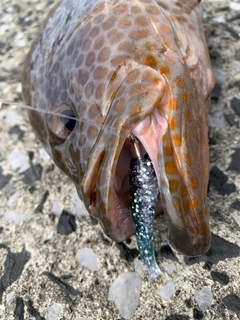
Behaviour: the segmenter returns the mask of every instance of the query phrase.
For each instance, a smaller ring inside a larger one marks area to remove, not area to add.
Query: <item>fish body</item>
[[[214,84],[214,79],[206,45],[199,7],[199,1],[195,0],[182,1],[136,0],[64,0],[53,9],[42,25],[27,57],[23,75],[23,91],[26,103],[40,110],[72,115],[73,119],[67,125],[58,115],[29,111],[30,122],[37,135],[55,162],[73,181],[79,194],[90,214],[99,220],[108,236],[117,241],[123,241],[136,232],[131,213],[129,171],[131,158],[126,147],[126,139],[131,132],[136,136],[151,159],[157,178],[161,204],[168,224],[171,244],[186,255],[200,255],[208,249],[211,239],[209,228],[207,203],[208,161],[207,115],[209,103],[209,96]]]

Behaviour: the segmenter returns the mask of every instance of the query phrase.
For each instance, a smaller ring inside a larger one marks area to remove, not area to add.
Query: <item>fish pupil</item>
[[[76,124],[76,120],[63,117],[60,116],[60,120],[68,131],[71,132],[74,130]],[[65,110],[61,112],[64,116],[68,116],[76,118],[76,116],[73,110],[69,109],[67,110]]]

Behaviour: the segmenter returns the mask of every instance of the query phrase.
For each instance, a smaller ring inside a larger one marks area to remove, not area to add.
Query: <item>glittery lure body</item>
[[[132,158],[130,165],[130,193],[132,213],[136,231],[136,236],[139,250],[142,258],[148,270],[150,277],[154,279],[161,274],[161,272],[156,262],[153,243],[153,231],[156,205],[158,193],[158,183],[156,174],[154,168],[148,155],[146,154],[140,158]]]
[[[29,111],[30,122],[37,135],[55,162],[72,180],[89,213],[99,220],[107,235],[117,241],[122,241],[129,237],[142,228],[147,235],[145,207],[142,219],[134,223],[131,211],[129,172],[131,157],[125,142],[130,132],[141,142],[144,152],[148,154],[156,176],[160,204],[165,214],[169,230],[171,244],[184,254],[192,256],[201,254],[209,248],[211,237],[209,229],[207,202],[208,164],[207,114],[209,103],[209,96],[214,84],[214,79],[206,45],[199,7],[199,0],[80,0],[64,0],[54,7],[42,25],[26,60],[23,76],[23,92],[27,104],[33,106],[37,111]],[[63,121],[56,113],[71,115],[73,119],[70,123]],[[135,170],[132,176],[142,174],[143,169]],[[40,110],[46,112],[51,111],[57,115],[38,112]],[[151,207],[149,219],[153,219],[153,211]],[[150,240],[147,251],[152,251]],[[140,194],[144,190],[143,186],[139,188]],[[137,240],[141,243],[141,235]]]

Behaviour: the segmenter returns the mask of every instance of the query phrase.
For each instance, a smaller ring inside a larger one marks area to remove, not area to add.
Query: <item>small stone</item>
[[[236,60],[240,60],[240,49],[237,49],[235,52],[235,58]]]
[[[214,186],[215,189],[222,195],[228,195],[236,191],[236,186],[232,183],[227,183],[228,179],[227,175],[226,175],[216,166],[215,166],[210,170],[209,183],[210,185]]]
[[[156,294],[160,296],[161,298],[165,300],[169,300],[173,295],[175,291],[175,286],[173,282],[174,281],[169,280],[164,287],[163,287],[154,294]]]
[[[44,193],[40,202],[37,206],[34,211],[34,213],[42,213],[44,206],[45,203],[49,195],[49,191],[47,191],[49,190],[45,191],[45,193]]]
[[[52,211],[56,216],[60,216],[62,212],[62,208],[58,200],[53,200],[52,207]]]
[[[7,205],[10,206],[18,199],[20,195],[19,192],[14,193],[9,199],[8,198]]]
[[[223,117],[222,112],[219,112],[217,113],[213,116],[209,115],[208,118],[208,123],[209,127],[214,128],[225,129],[225,123]]]
[[[211,307],[212,300],[213,298],[211,290],[209,287],[203,287],[201,290],[195,293],[195,299],[199,307],[202,311],[203,313],[208,309]]]
[[[229,282],[229,278],[226,274],[215,271],[211,271],[211,275],[213,280],[218,282],[224,285],[227,285]]]
[[[130,319],[133,317],[136,310],[139,305],[139,301],[141,290],[142,282],[140,277],[137,273],[133,272],[129,272],[127,273],[123,273],[118,276],[111,285],[109,291],[108,296],[109,300],[114,302],[121,316],[125,319]]]
[[[239,199],[235,199],[234,202],[229,206],[232,208],[236,210],[240,211],[240,200]]]
[[[232,50],[228,49],[225,49],[222,53],[222,55],[224,55],[228,57],[232,57],[233,53]]]
[[[239,38],[238,32],[233,29],[234,28],[228,27],[227,26],[226,31],[228,31],[230,34],[234,39],[239,40],[240,36]]]
[[[6,211],[4,214],[5,220],[7,221],[11,221],[18,222],[32,219],[33,217],[34,219],[34,216],[30,214],[24,214],[13,211]]]
[[[213,21],[217,22],[218,23],[225,23],[226,21],[225,17],[223,16],[219,16],[214,18],[213,17]]]
[[[63,308],[61,304],[55,303],[51,305],[48,309],[48,313],[47,318],[46,320],[56,320],[58,316],[63,310]]]
[[[215,59],[221,56],[221,54],[216,50],[210,50],[210,52],[209,53],[211,58],[215,58]]]
[[[234,2],[232,1],[230,4],[230,8],[234,10],[240,10],[240,3]]]
[[[14,297],[15,293],[16,292],[12,291],[11,292],[7,294],[6,299],[7,303],[11,302]]]
[[[16,297],[16,303],[14,311],[14,318],[18,320],[24,320],[24,301],[22,297]]]
[[[16,192],[16,188],[14,184],[8,184],[5,189],[5,193],[10,195],[15,193]]]
[[[5,116],[7,121],[13,124],[19,124],[20,122],[19,116],[14,112],[14,111],[10,110],[6,112],[6,116]]]
[[[216,83],[211,93],[211,99],[218,100],[219,96],[220,97],[222,89],[220,84],[218,83]]]
[[[240,216],[237,214],[234,213],[230,215],[233,217],[233,218],[238,224],[240,227]]]
[[[134,260],[134,266],[135,270],[139,270],[144,269],[146,268],[142,262],[138,260]]]
[[[194,320],[196,319],[197,320],[202,320],[204,317],[204,313],[200,310],[199,310],[196,308],[194,308],[193,311]]]
[[[0,190],[11,180],[12,176],[11,174],[4,175],[2,174],[2,170],[0,166]]]
[[[72,194],[70,206],[70,211],[73,215],[80,216],[89,216],[89,214],[84,205],[82,201],[80,200],[78,195],[77,192],[75,192]]]
[[[42,159],[47,160],[51,159],[51,158],[47,152],[44,148],[39,148],[38,153],[39,151],[39,155]]]
[[[172,274],[176,269],[176,266],[174,264],[166,263],[162,263],[161,266],[165,269],[168,274]]]
[[[26,303],[27,307],[27,310],[30,315],[34,317],[35,320],[45,320],[45,318],[41,316],[41,315],[37,308],[34,307],[33,302],[31,299],[28,299]]]
[[[19,126],[20,125],[16,125],[14,126],[9,130],[9,134],[12,135],[14,134],[17,135],[18,139],[20,140],[22,139],[24,135],[24,131],[21,130]]]
[[[68,196],[67,195],[67,192],[65,187],[63,186],[61,186],[60,190],[60,194],[64,197]]]
[[[23,271],[25,264],[30,260],[31,256],[30,252],[26,251],[24,246],[21,252],[14,252],[16,253],[11,252],[10,248],[3,244],[0,244],[0,248],[3,249],[7,250],[7,256],[4,262],[4,272],[2,272],[2,275],[0,279],[0,305],[1,307],[2,298],[3,294],[9,286],[17,280],[21,275]]]
[[[214,72],[216,80],[220,82],[225,82],[227,77],[225,71],[224,73],[221,69],[215,68],[214,67]]]
[[[13,150],[8,156],[8,162],[12,169],[18,169],[18,172],[21,173],[27,170],[30,166],[29,161],[26,155],[22,152],[18,150]]]
[[[76,231],[76,227],[75,216],[74,216],[70,214],[65,210],[63,210],[58,222],[57,227],[57,233],[63,235],[68,235],[73,232]]]
[[[228,168],[226,169],[228,170],[237,171],[235,172],[240,172],[240,148],[234,148],[235,152],[231,155],[231,163],[230,163]]]
[[[240,89],[240,80],[238,80],[234,82],[233,85]]]
[[[234,97],[231,101],[230,103],[231,107],[239,117],[240,115],[240,99]]]
[[[81,249],[77,252],[76,259],[78,262],[78,263],[82,265],[88,269],[92,271],[94,271],[99,265],[99,263],[95,254],[93,250],[89,248],[84,248],[82,249]]]
[[[239,316],[240,316],[240,297],[235,294],[230,294],[232,295],[229,295],[223,298],[223,302],[229,310],[233,311],[235,313]]]
[[[230,126],[234,126],[239,127],[239,121],[236,120],[236,116],[233,114],[227,114],[229,115],[225,115],[225,118],[227,122],[228,122]]]
[[[25,184],[31,184],[35,182],[36,181],[41,179],[41,176],[43,168],[40,163],[36,165],[33,165],[25,171],[24,172],[24,178],[23,180]]]

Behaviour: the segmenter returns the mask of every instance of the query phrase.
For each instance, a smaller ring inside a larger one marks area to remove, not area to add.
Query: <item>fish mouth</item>
[[[107,205],[109,213],[108,217],[104,216],[97,216],[103,227],[105,232],[109,237],[118,242],[124,241],[135,233],[135,228],[132,217],[130,199],[130,186],[129,182],[130,166],[131,159],[135,157],[129,150],[129,145],[128,138],[129,132],[138,139],[142,155],[148,153],[154,167],[158,180],[160,180],[158,165],[158,149],[163,133],[167,127],[167,123],[164,117],[160,113],[160,111],[156,108],[152,113],[137,123],[130,129],[125,131],[123,142],[119,147],[121,151],[116,161],[115,172],[113,168],[109,168],[109,172],[112,172],[111,182],[109,186],[108,193],[109,197],[107,201]],[[155,214],[157,215],[161,213],[162,209],[160,197],[156,204]],[[98,190],[96,197],[100,200],[103,196],[101,186]],[[98,183],[99,187],[103,183],[101,175],[100,175]],[[105,155],[106,158],[112,156],[111,154],[109,155]],[[106,210],[105,213],[107,215]]]

